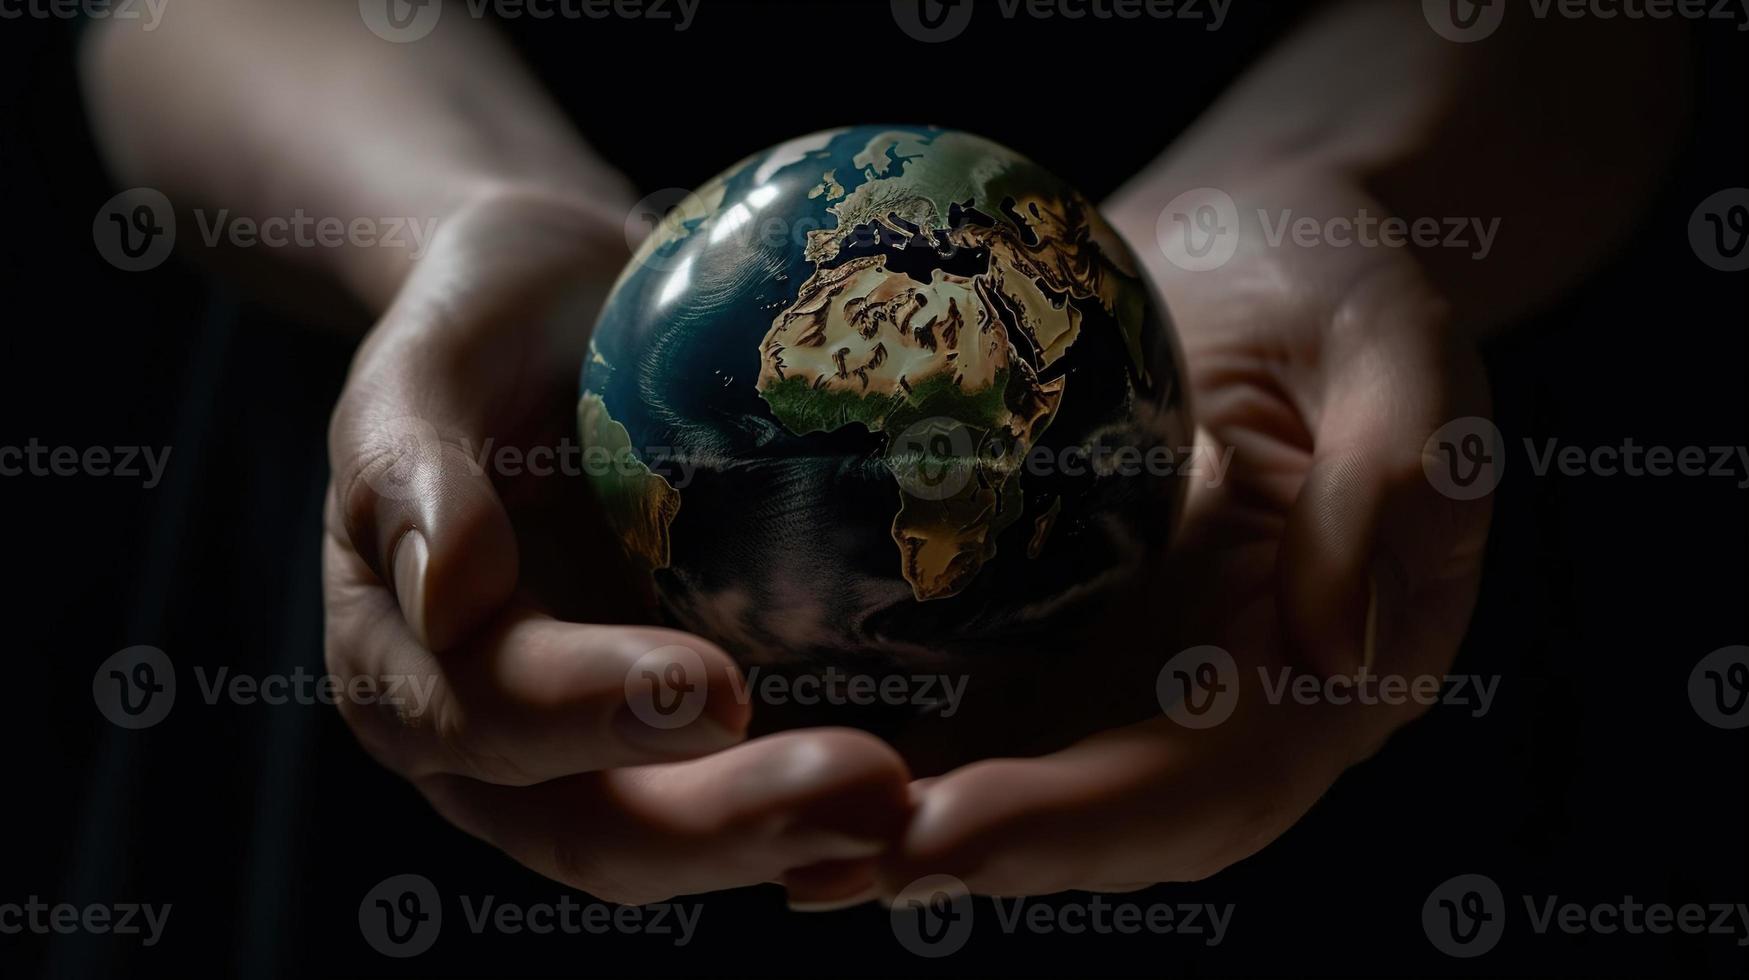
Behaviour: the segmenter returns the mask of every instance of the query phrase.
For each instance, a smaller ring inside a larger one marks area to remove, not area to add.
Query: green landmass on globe
[[[595,488],[629,555],[654,576],[675,618],[710,635],[803,653],[927,642],[939,619],[903,610],[960,601],[952,622],[967,636],[1041,622],[1134,564],[1136,543],[1169,523],[1178,493],[1170,481],[1042,472],[1027,462],[1105,443],[1181,446],[1187,429],[1165,320],[1127,248],[1086,199],[1020,155],[978,136],[924,127],[863,127],[808,136],[744,161],[683,199],[665,215],[616,284],[591,343],[578,413],[584,445],[605,451],[616,465],[591,470]],[[1008,563],[1042,563],[1060,526],[1077,546],[1045,570]],[[697,471],[698,484],[682,487],[657,457],[679,458]],[[1004,578],[965,605],[986,569],[1006,553]],[[887,540],[888,569],[873,569],[876,526]],[[876,511],[874,489],[883,482],[889,504]]]

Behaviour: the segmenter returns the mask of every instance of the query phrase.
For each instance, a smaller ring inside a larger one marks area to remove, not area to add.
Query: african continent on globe
[[[1190,433],[1168,320],[1133,256],[1085,198],[1025,157],[978,136],[930,127],[864,126],[811,134],[750,158],[673,202],[615,285],[596,326],[583,376],[578,418],[595,489],[630,558],[653,577],[665,616],[752,662],[905,665],[1058,648],[1102,609],[1102,601],[1165,545],[1183,492],[1174,472]]]

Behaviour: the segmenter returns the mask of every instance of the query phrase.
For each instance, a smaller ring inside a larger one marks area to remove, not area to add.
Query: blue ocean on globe
[[[619,279],[594,327],[577,414],[584,444],[616,464],[592,469],[593,486],[630,559],[651,577],[664,617],[753,663],[912,666],[961,657],[1009,657],[1065,648],[1167,541],[1183,494],[1179,480],[1146,464],[1189,444],[1190,422],[1165,309],[1134,256],[1081,194],[1016,152],[965,132],[921,126],[859,126],[808,135],[748,158],[671,204]]]

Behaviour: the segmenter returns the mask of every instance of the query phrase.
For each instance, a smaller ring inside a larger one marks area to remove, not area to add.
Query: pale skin
[[[1491,505],[1443,498],[1422,475],[1423,443],[1445,421],[1490,411],[1475,338],[1540,306],[1593,265],[1627,227],[1676,138],[1679,114],[1659,105],[1683,75],[1681,37],[1654,24],[1511,21],[1483,44],[1453,45],[1428,30],[1415,3],[1341,3],[1308,20],[1148,168],[1101,206],[1160,284],[1183,344],[1202,445],[1234,456],[1221,486],[1195,484],[1153,598],[1161,625],[1144,637],[1087,652],[1147,693],[1164,657],[1193,644],[1217,644],[1235,656],[1245,688],[1228,723],[1196,732],[1163,717],[1096,733],[1044,757],[987,759],[919,781],[896,749],[864,732],[818,727],[747,739],[751,708],[731,695],[738,671],[729,653],[698,637],[621,621],[638,603],[584,494],[558,479],[493,479],[459,464],[466,444],[552,445],[572,418],[582,341],[549,326],[582,322],[623,260],[631,183],[599,161],[484,24],[457,16],[419,44],[389,45],[361,28],[355,3],[189,0],[149,35],[116,21],[92,26],[83,75],[100,140],[125,182],[160,187],[174,202],[262,217],[292,213],[438,218],[439,232],[423,258],[384,248],[278,249],[264,277],[296,303],[327,287],[375,314],[332,420],[324,566],[329,670],[341,676],[436,675],[437,695],[419,717],[344,709],[366,749],[416,786],[445,818],[539,872],[608,900],[639,903],[775,880],[801,909],[893,896],[919,875],[948,872],[985,895],[1124,889],[1207,876],[1259,850],[1299,818],[1347,767],[1365,758],[1423,707],[1267,704],[1257,669],[1289,665],[1322,673],[1442,674],[1455,658],[1480,582]],[[1374,216],[1500,218],[1489,260],[1443,249],[1268,245],[1256,215]],[[1154,233],[1165,202],[1191,187],[1220,187],[1238,204],[1240,251],[1217,270],[1186,272],[1165,259]],[[644,653],[677,643],[698,652],[706,668],[707,711],[673,731],[646,727],[627,711],[625,673]],[[412,416],[431,425],[439,450],[412,463],[385,457],[382,431]]]

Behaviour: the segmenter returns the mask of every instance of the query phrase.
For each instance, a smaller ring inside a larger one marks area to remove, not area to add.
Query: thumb
[[[1475,351],[1446,336],[1442,311],[1429,296],[1370,296],[1339,315],[1328,363],[1332,364],[1314,421],[1314,463],[1288,516],[1278,563],[1279,603],[1289,646],[1309,668],[1324,674],[1353,674],[1384,661],[1391,671],[1443,672],[1455,654],[1475,599],[1491,509],[1491,495],[1454,495],[1441,488],[1424,465],[1424,454],[1441,426],[1489,411],[1485,380]]]
[[[470,451],[484,444],[478,391],[464,391],[464,379],[442,366],[441,340],[395,328],[393,310],[383,328],[361,351],[330,424],[329,441],[335,501],[351,546],[395,596],[410,628],[426,649],[445,650],[506,603],[517,583],[518,553],[512,525],[485,469]]]

